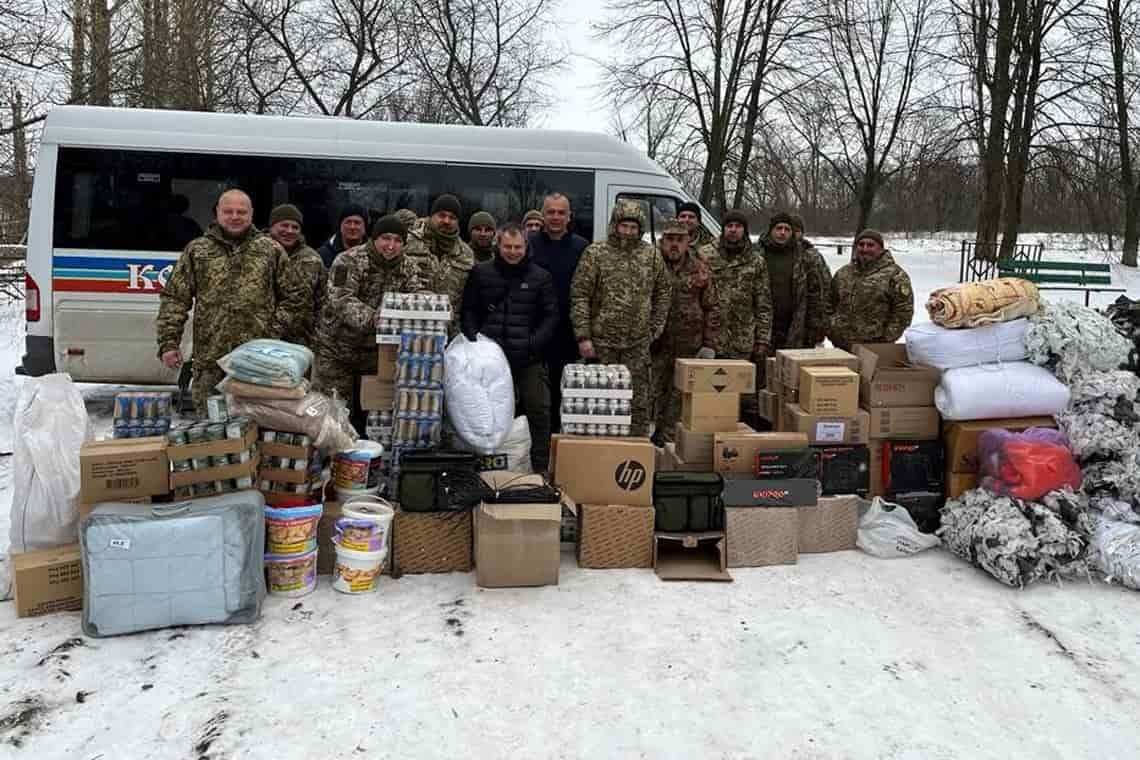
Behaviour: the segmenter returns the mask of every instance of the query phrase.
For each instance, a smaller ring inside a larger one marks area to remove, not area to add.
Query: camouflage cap
[[[616,202],[611,215],[611,225],[616,225],[621,222],[626,221],[632,221],[638,223],[641,230],[644,231],[647,225],[644,211],[641,203],[635,200],[627,199],[621,199]]]
[[[662,230],[662,234],[667,235],[671,234],[678,235],[682,235],[688,238],[689,230],[687,224],[676,218],[669,218],[664,224]]]

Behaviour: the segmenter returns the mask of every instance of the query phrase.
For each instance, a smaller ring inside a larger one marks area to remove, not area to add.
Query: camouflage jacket
[[[362,351],[376,351],[376,316],[385,292],[417,292],[423,289],[416,262],[404,255],[387,261],[375,250],[371,239],[339,254],[329,272],[328,285],[318,325],[318,340],[322,352],[350,360],[356,359]]]
[[[669,314],[671,291],[670,280],[665,263],[657,249],[645,242],[637,242],[631,250],[624,250],[616,235],[611,234],[608,240],[591,244],[584,250],[571,284],[571,318],[575,339],[579,341],[589,339],[597,345],[612,348],[625,348],[654,341],[662,334]]]
[[[822,312],[815,339],[818,344],[831,325],[831,310],[830,297],[832,273],[822,253],[808,240],[804,239],[800,243],[808,253],[813,254],[810,258],[815,267],[815,273],[819,284],[820,300]]]
[[[404,254],[415,262],[423,289],[429,292],[448,295],[453,316],[449,332],[453,336],[458,329],[458,317],[461,312],[462,296],[469,274],[475,263],[475,257],[470,247],[457,236],[448,248],[440,251],[432,233],[430,219],[425,218],[418,221],[408,234]]]
[[[317,325],[327,286],[327,272],[322,259],[316,250],[308,246],[302,236],[292,251],[287,253],[305,290],[306,307],[294,328],[284,339],[290,342],[302,344],[316,351]]]
[[[832,319],[828,335],[835,346],[848,352],[856,343],[895,343],[911,323],[914,311],[913,294],[909,277],[903,269],[896,264],[888,251],[877,260],[866,265],[854,261],[841,268],[832,279],[830,296]]]
[[[493,261],[497,256],[497,245],[493,243],[487,249],[481,249],[474,245],[468,244],[472,251],[476,263],[482,263],[488,261]]]
[[[819,270],[821,266],[826,272],[826,266],[815,247],[808,248],[797,246],[793,268],[793,297],[795,304],[795,312],[781,348],[814,348],[818,334],[826,330],[827,292],[823,287]]]
[[[718,239],[717,246],[709,245],[702,249],[701,258],[708,262],[717,291],[720,308],[721,328],[716,347],[717,358],[751,359],[755,344],[771,345],[773,311],[767,267],[762,254],[751,246],[740,252],[726,252]]]
[[[691,358],[703,347],[715,348],[721,327],[718,294],[707,264],[691,254],[687,254],[675,267],[666,260],[666,269],[671,281],[672,295],[668,318],[662,335],[652,346],[652,353],[673,357]]]
[[[156,326],[159,354],[179,347],[189,312],[193,309],[193,361],[201,366],[214,362],[239,345],[255,338],[280,338],[294,331],[306,308],[305,291],[286,252],[271,238],[252,227],[238,240],[227,239],[218,225],[212,224],[204,235],[190,242],[181,254],[161,294]]]

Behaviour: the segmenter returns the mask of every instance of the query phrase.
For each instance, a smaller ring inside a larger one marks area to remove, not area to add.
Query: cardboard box
[[[944,466],[943,461],[942,444],[940,440],[932,441],[888,441],[883,444],[883,487],[887,493],[899,493],[917,491],[931,491],[941,493],[943,485]]]
[[[726,507],[727,566],[731,568],[740,567],[754,567],[796,563],[798,554],[798,509],[794,507]]]
[[[394,382],[397,372],[397,362],[399,351],[399,345],[380,345],[378,351],[378,357],[377,376],[379,380]]]
[[[802,448],[808,448],[807,436],[801,433],[762,433],[737,431],[733,433],[717,433],[714,437],[714,454],[713,471],[723,474],[733,474],[751,477],[754,470],[756,454],[761,451]]]
[[[83,609],[83,577],[79,544],[72,544],[64,546],[10,555],[11,559],[16,610],[18,617],[32,617],[60,611],[74,611]]]
[[[642,441],[648,441],[648,438],[616,437],[588,436],[577,434],[553,433],[550,437],[551,441],[550,448],[550,454],[548,472],[552,474],[556,473],[556,460],[559,444],[565,440],[603,440],[625,442],[633,440]]]
[[[682,399],[681,421],[683,425],[693,432],[702,433],[729,432],[735,431],[740,417],[740,399],[738,394],[684,393]]]
[[[869,435],[871,439],[888,440],[933,440],[939,438],[940,416],[936,408],[932,406],[919,406],[917,407],[874,407],[869,410]]]
[[[765,480],[757,479],[739,479],[725,480],[722,498],[725,507],[772,508],[811,506],[817,503],[818,487],[816,479],[798,478]]]
[[[778,395],[780,384],[778,361],[776,357],[772,356],[765,359],[765,390],[771,393]]]
[[[778,422],[780,413],[780,396],[773,392],[766,390],[762,390],[757,392],[759,411],[760,416],[775,425]]]
[[[827,366],[847,368],[853,371],[859,371],[859,360],[855,355],[839,349],[831,348],[815,348],[813,349],[781,349],[776,352],[776,357],[779,368],[779,381],[782,386],[791,389],[798,389],[802,368],[812,366]]]
[[[824,553],[856,549],[860,505],[860,499],[855,494],[821,497],[815,507],[802,507],[797,510],[798,526],[798,552],[803,553]]]
[[[799,406],[810,414],[846,417],[854,416],[859,408],[859,374],[847,368],[824,366],[810,366],[801,368],[799,386]]]
[[[691,463],[707,463],[711,469],[713,458],[714,436],[716,432],[698,432],[688,429],[681,423],[677,423],[674,434],[677,454],[682,460]]]
[[[760,480],[815,479],[819,476],[819,453],[810,449],[793,449],[788,450],[761,451],[756,454],[754,473],[755,477]]]
[[[885,495],[882,466],[883,458],[883,448],[888,442],[873,439],[868,446],[869,468],[868,498]]]
[[[84,443],[80,450],[81,485],[80,500],[88,504],[167,494],[171,489],[166,437],[162,436],[131,439],[116,439]]]
[[[663,463],[662,471],[670,472],[674,471],[695,472],[708,472],[712,471],[712,463],[708,462],[690,463],[683,459],[676,450],[675,444],[671,443],[667,443],[663,451],[662,459]]]
[[[394,563],[393,574],[413,574],[469,572],[473,565],[473,520],[471,511],[443,512],[406,512],[398,509],[395,516],[392,540]],[[319,569],[321,557],[319,552],[318,563]]]
[[[909,363],[904,343],[888,344],[861,344],[853,347],[859,359],[859,370],[861,377],[861,403],[868,408],[883,407],[913,407],[934,405],[934,390],[940,379],[940,371],[932,368],[914,366]]]
[[[983,431],[993,428],[998,428],[1016,432],[1021,432],[1032,427],[1056,428],[1056,423],[1053,417],[1029,417],[974,421],[947,422],[942,435],[945,446],[945,456],[948,472],[964,474],[978,473],[977,445],[978,438]]]
[[[820,463],[818,476],[821,493],[825,495],[854,494],[866,494],[870,486],[870,452],[866,445],[817,447]]]
[[[722,581],[729,582],[733,580],[726,568],[725,533],[715,532],[688,534],[659,532],[654,535],[653,565],[657,576],[663,581],[689,580],[702,581]]]
[[[393,408],[395,401],[395,384],[393,380],[383,380],[375,375],[366,375],[361,377],[359,402],[362,410],[388,411]]]
[[[558,453],[555,462],[555,483],[566,491],[576,503],[625,504],[636,506],[652,506],[653,477],[655,470],[655,448],[646,438],[626,438],[562,437],[558,444]]]
[[[557,585],[560,561],[560,532],[563,506],[577,512],[576,506],[571,500],[550,503],[523,503],[497,504],[482,502],[475,510],[474,540],[475,548],[476,581],[479,586],[487,588]],[[515,485],[543,485],[545,481],[541,475],[522,476],[509,472],[485,472],[481,477],[493,488],[500,488],[508,483]]]
[[[674,378],[674,387],[683,393],[705,393],[728,394],[754,393],[756,389],[756,368],[753,363],[742,360],[716,359],[712,360],[692,359],[677,359],[675,363]]]
[[[785,418],[788,423],[787,428],[788,432],[798,432],[806,435],[810,445],[855,444],[865,444],[868,439],[871,415],[867,410],[859,409],[855,415],[846,417],[827,415],[813,415],[806,412],[797,403],[784,404]]]
[[[945,475],[945,489],[947,498],[957,498],[967,491],[977,488],[979,483],[979,477],[978,473],[961,473],[947,472]]]
[[[577,555],[579,567],[600,569],[623,568],[652,568],[653,554],[655,508],[643,506],[582,504],[578,506],[578,516],[579,522]]]
[[[260,462],[260,455],[254,455],[248,461],[196,470],[171,472],[169,478],[171,489],[212,481],[245,478],[256,479]],[[167,454],[172,462],[205,457],[238,454],[253,447],[258,442],[258,427],[252,424],[242,439],[227,439],[167,448]]]

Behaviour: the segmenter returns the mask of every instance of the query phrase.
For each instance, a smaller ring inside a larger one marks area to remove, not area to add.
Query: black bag
[[[724,512],[721,497],[723,482],[721,475],[716,473],[688,472],[661,472],[655,474],[653,494],[655,510],[655,530],[665,532],[694,532],[719,531],[724,529]]]
[[[405,452],[401,457],[398,489],[400,508],[408,512],[432,512],[469,509],[478,503],[489,489],[476,471],[477,457],[473,453],[426,450]]]

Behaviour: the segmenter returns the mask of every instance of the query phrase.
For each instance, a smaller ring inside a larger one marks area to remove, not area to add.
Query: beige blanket
[[[1008,321],[1037,313],[1040,303],[1038,288],[1031,282],[1017,278],[1000,278],[962,284],[933,291],[929,297],[926,307],[932,322],[946,328],[967,328]]]

